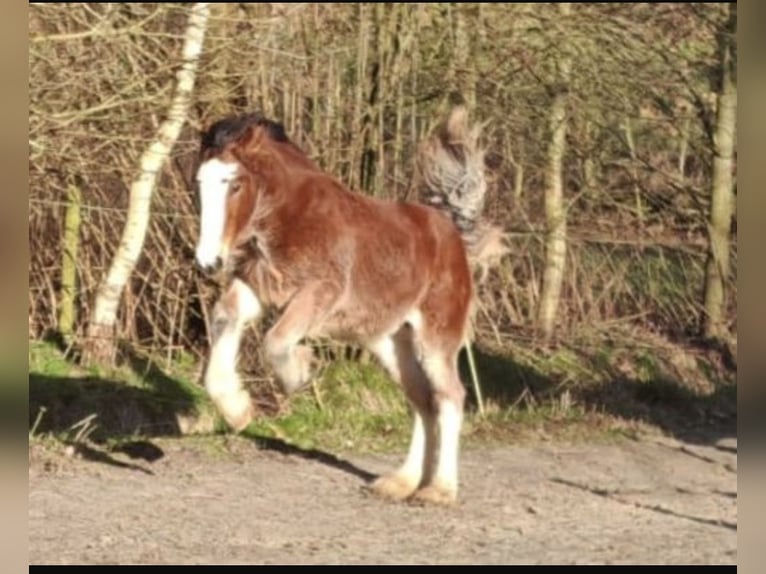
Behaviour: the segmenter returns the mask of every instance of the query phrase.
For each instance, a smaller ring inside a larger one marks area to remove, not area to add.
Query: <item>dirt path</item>
[[[737,440],[713,447],[692,446],[664,439],[606,445],[469,448],[463,449],[461,502],[457,508],[423,508],[378,500],[362,490],[365,475],[390,469],[394,458],[350,456],[343,460],[297,452],[281,453],[241,438],[153,440],[165,454],[153,463],[89,450],[72,457],[30,447],[29,489],[29,558],[31,564],[58,563],[675,563],[737,563]]]

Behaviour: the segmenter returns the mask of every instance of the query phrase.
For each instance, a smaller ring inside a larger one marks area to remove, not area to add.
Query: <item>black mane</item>
[[[256,112],[237,116],[230,116],[216,122],[202,135],[201,142],[202,150],[220,151],[228,144],[240,138],[251,125],[265,127],[270,138],[276,141],[290,143],[282,124],[268,119]]]

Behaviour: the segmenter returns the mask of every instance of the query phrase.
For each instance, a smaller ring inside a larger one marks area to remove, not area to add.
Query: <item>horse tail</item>
[[[435,134],[421,144],[417,156],[417,169],[424,182],[424,202],[441,210],[449,215],[461,233],[472,268],[481,270],[481,281],[485,278],[489,268],[497,264],[509,250],[506,243],[506,235],[501,228],[486,221],[483,216],[487,185],[484,167],[484,150],[478,146],[479,126],[470,127],[467,120],[467,111],[463,105],[453,109],[446,121],[436,128]]]

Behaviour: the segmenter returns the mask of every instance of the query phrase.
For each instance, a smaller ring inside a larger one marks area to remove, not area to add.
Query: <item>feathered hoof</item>
[[[457,502],[457,489],[431,484],[417,490],[410,498],[411,502],[418,505],[441,506],[454,506]]]
[[[226,417],[227,423],[234,432],[238,433],[246,429],[249,425],[253,418],[252,406],[247,411],[241,414],[237,418],[232,418]]]
[[[299,345],[294,350],[281,365],[277,367],[278,378],[283,390],[286,395],[291,395],[304,388],[311,382],[314,359],[313,352],[309,346]]]
[[[240,432],[248,426],[254,417],[254,411],[250,397],[246,391],[241,390],[236,393],[230,394],[219,398],[215,401],[228,426],[236,433]]]
[[[378,496],[390,500],[400,501],[408,498],[417,490],[417,481],[409,479],[398,474],[394,473],[379,477],[369,485],[369,490]]]

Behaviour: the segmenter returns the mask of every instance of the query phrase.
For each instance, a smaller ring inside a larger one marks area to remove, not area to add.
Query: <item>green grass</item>
[[[516,443],[529,440],[600,440],[633,435],[644,427],[685,437],[693,426],[709,432],[736,432],[736,374],[722,370],[713,358],[698,350],[657,342],[639,344],[611,333],[610,339],[588,347],[559,347],[549,351],[514,348],[501,353],[476,347],[475,355],[487,412],[479,416],[465,358],[461,357],[461,375],[469,394],[463,436],[466,443]],[[121,368],[82,370],[65,359],[54,345],[31,342],[29,352],[29,424],[35,434],[61,437],[67,440],[85,436],[113,442],[129,437],[226,432],[225,426],[196,379],[199,366],[187,358],[174,364],[172,371],[164,372],[146,357],[132,356]],[[277,415],[259,415],[242,434],[253,439],[276,439],[300,448],[336,452],[376,452],[405,450],[411,432],[412,416],[401,390],[374,361],[337,360],[321,371],[314,385],[288,398],[281,398]],[[720,427],[720,412],[724,414],[726,429]],[[719,418],[711,423],[710,413]]]
[[[193,381],[191,371],[184,367],[167,374],[148,358],[137,354],[130,354],[122,366],[112,369],[94,367],[85,369],[69,361],[54,344],[46,342],[29,342],[29,424],[34,433],[49,433],[66,438],[84,434],[77,426],[89,419],[87,435],[104,440],[118,435],[135,436],[166,434],[181,434],[187,428],[196,425],[211,428],[215,415],[203,389]]]
[[[324,448],[334,450],[379,451],[399,447],[405,444],[411,428],[410,416],[405,399],[400,389],[376,364],[345,361],[336,361],[328,366],[312,389],[308,389],[290,398],[288,406],[289,412],[273,418],[260,418],[253,422],[245,433],[251,436],[262,436],[282,439],[302,448]]]
[[[70,376],[75,371],[75,367],[70,363],[53,343],[41,341],[29,341],[29,373],[39,373],[51,376]]]

